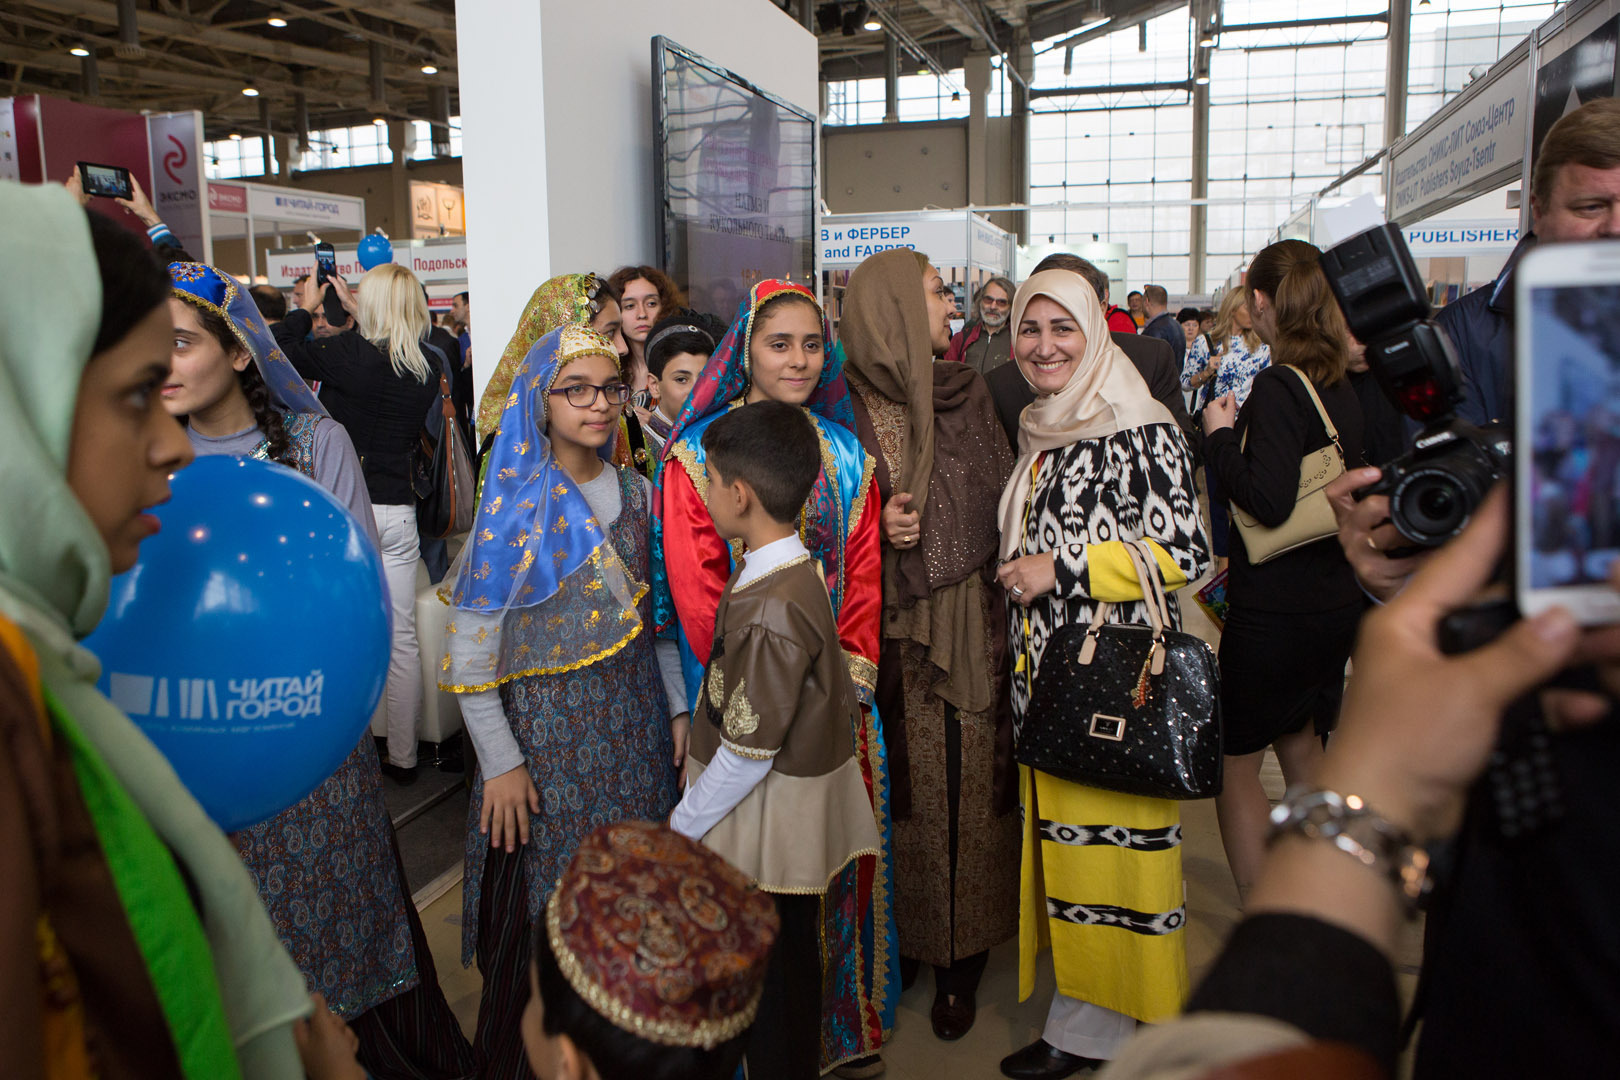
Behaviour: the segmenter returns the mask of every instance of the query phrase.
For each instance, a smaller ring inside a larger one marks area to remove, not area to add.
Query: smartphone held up
[[[336,254],[333,244],[323,242],[315,244],[315,280],[317,289],[338,276]],[[347,322],[347,315],[335,290],[328,290],[323,301],[323,314],[327,322],[334,327],[340,327]]]
[[[1561,605],[1586,626],[1620,622],[1620,596],[1607,582],[1610,566],[1620,554],[1620,319],[1620,242],[1598,241],[1538,248],[1521,261],[1516,273],[1515,418],[1522,449],[1515,466],[1515,579],[1519,609],[1527,616]]]
[[[77,165],[81,188],[85,194],[90,196],[129,200],[134,198],[134,189],[130,170],[121,166],[98,164],[80,161]]]

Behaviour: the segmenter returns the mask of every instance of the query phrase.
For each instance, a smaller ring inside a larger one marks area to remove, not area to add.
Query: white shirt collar
[[[801,556],[808,556],[808,552],[796,534],[791,535],[764,545],[760,548],[745,554],[743,567],[733,588],[739,588],[792,560]]]

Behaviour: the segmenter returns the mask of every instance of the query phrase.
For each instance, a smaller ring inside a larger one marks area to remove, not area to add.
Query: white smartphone
[[[1515,583],[1520,610],[1528,617],[1554,606],[1564,606],[1583,626],[1620,622],[1620,595],[1606,583],[1611,564],[1620,552],[1620,240],[1537,247],[1522,258],[1515,271]]]

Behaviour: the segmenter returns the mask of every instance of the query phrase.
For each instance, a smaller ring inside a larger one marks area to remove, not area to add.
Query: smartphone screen
[[[1522,608],[1529,614],[1555,603],[1566,605],[1583,623],[1606,622],[1620,616],[1620,598],[1606,584],[1609,570],[1620,551],[1620,327],[1612,317],[1620,307],[1620,245],[1586,244],[1534,251],[1521,266],[1517,369],[1519,508],[1517,565]]]
[[[315,246],[316,270],[316,277],[317,285],[323,284],[330,278],[336,276],[337,270],[335,251],[332,245],[328,243],[320,243]]]
[[[100,197],[129,199],[133,197],[133,188],[129,171],[124,167],[78,162],[81,186],[85,193],[94,196]]]

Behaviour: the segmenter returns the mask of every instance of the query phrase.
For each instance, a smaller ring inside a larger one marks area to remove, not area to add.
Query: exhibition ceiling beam
[[[176,60],[150,53],[145,61],[103,59],[97,64],[102,83],[132,84],[144,88],[137,91],[119,90],[116,96],[165,105],[179,104],[170,97],[167,101],[154,95],[154,91],[171,93],[176,90],[209,92],[220,96],[219,104],[205,110],[211,118],[223,120],[234,114],[256,116],[257,105],[240,94],[243,79],[153,66],[152,59]],[[22,68],[65,75],[76,75],[81,71],[78,60],[59,50],[42,51],[22,46],[0,43],[0,62],[16,65]],[[322,94],[322,101],[334,109],[373,113],[369,102],[337,97],[317,87],[305,88]],[[255,86],[287,94],[289,99],[301,89],[292,83],[254,76]],[[428,116],[416,115],[408,110],[395,109],[390,112],[398,118],[432,122]],[[41,90],[49,95],[62,94],[64,89],[58,87]],[[196,67],[206,67],[193,61],[183,62]]]
[[[1189,7],[1188,0],[1154,0],[1154,2],[1106,16],[1104,20],[1057,42],[1046,51],[1075,48],[1097,38],[1119,31],[1135,27],[1172,12]],[[1115,4],[1114,8],[1126,8],[1126,4]]]
[[[380,3],[363,0],[323,0],[329,7],[355,12],[429,32],[454,34],[455,22],[452,15],[407,2]]]
[[[977,37],[975,24],[963,7],[954,0],[918,0],[920,6],[932,16],[957,33],[965,37]]]
[[[886,27],[897,23],[946,70],[960,67],[969,51],[985,48],[984,39],[970,24],[955,0],[903,0],[893,3],[874,3],[872,7]],[[1162,14],[1159,0],[1020,0],[1029,41],[1042,41],[1079,30],[1109,15],[1121,19],[1139,7],[1152,7],[1151,17]],[[881,35],[866,33],[846,36],[836,29],[819,35],[822,75],[827,80],[874,77],[882,75],[883,44]],[[1007,27],[1017,28],[994,10],[977,18],[979,22],[1008,38]],[[936,11],[946,11],[951,21],[967,26],[967,32],[946,22]],[[1164,5],[1164,11],[1186,6],[1187,0]],[[999,56],[1004,47],[998,42],[989,47]],[[974,10],[983,10],[982,4],[969,0]],[[1136,24],[1128,19],[1122,26]]]
[[[176,17],[153,11],[141,10],[136,18],[142,35],[152,35],[261,58],[284,64],[316,68],[363,76],[370,75],[367,57],[305,46],[264,36],[215,28],[202,21]],[[76,16],[96,23],[115,26],[119,25],[118,4],[109,0],[18,0],[22,4],[56,14]],[[389,64],[387,72],[389,77],[407,82],[430,83],[433,79],[414,68],[400,64]]]
[[[1022,27],[1028,23],[1028,13],[1027,0],[985,0],[988,7],[1000,18],[1009,25],[1015,27]]]

